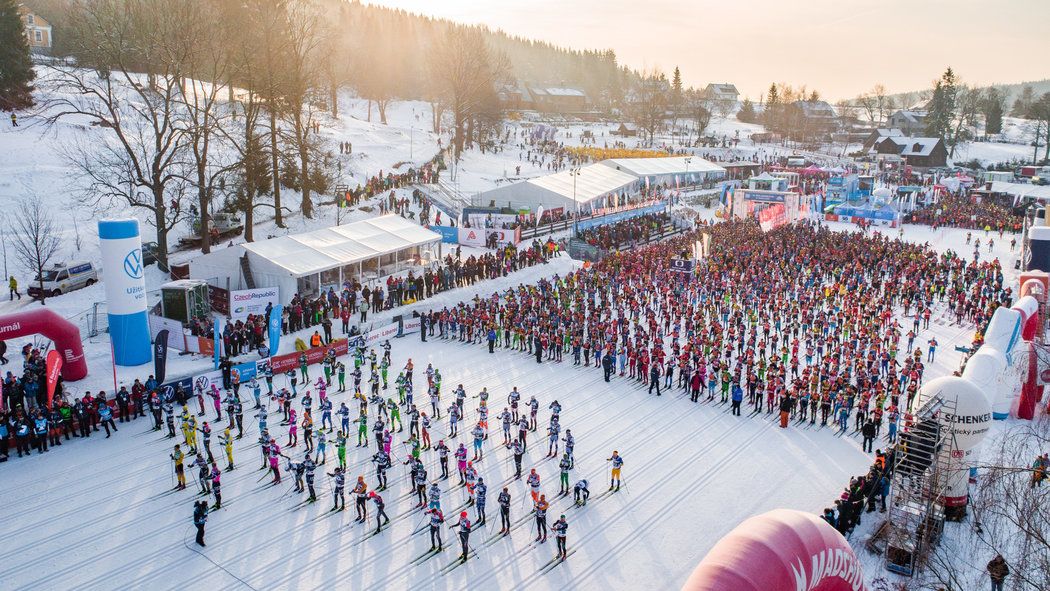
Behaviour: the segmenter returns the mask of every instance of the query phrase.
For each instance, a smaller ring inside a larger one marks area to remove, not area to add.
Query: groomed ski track
[[[489,485],[487,526],[470,537],[479,556],[445,575],[440,571],[456,559],[459,543],[452,529],[443,529],[444,552],[417,565],[408,563],[429,548],[428,528],[414,535],[422,517],[407,486],[406,470],[397,463],[388,475],[390,487],[384,494],[392,523],[379,534],[363,538],[374,530],[374,517],[364,525],[353,523],[354,508],[331,515],[331,479],[317,471],[318,502],[301,506],[288,474],[275,488],[260,469],[256,421],[246,412],[244,438],[235,443],[236,470],[223,475],[224,509],[211,513],[203,554],[256,589],[298,589],[337,585],[358,588],[585,588],[634,586],[676,588],[709,548],[743,518],[779,506],[818,511],[851,476],[866,469],[867,460],[854,439],[836,437],[831,429],[780,429],[763,416],[733,417],[724,403],[692,403],[675,388],[658,398],[636,382],[616,377],[606,385],[599,369],[574,367],[570,361],[537,363],[528,354],[503,350],[489,356],[485,347],[432,338],[427,344],[410,336],[394,341],[392,371],[413,358],[418,391],[428,361],[443,374],[443,405],[451,404],[451,391],[461,382],[471,397],[487,386],[493,417],[505,406],[505,395],[516,384],[525,401],[534,394],[541,405],[537,432],[531,433],[522,471],[536,466],[551,504],[549,524],[565,513],[569,521],[569,560],[541,573],[556,552],[553,534],[545,544],[534,543],[535,527],[521,504],[528,487],[513,478],[513,463],[494,417],[479,472]],[[19,464],[20,476],[3,479],[0,492],[8,501],[0,510],[4,533],[17,542],[0,551],[0,587],[7,589],[180,589],[201,585],[226,589],[247,587],[192,550],[191,516],[196,470],[187,469],[188,490],[171,494],[170,438],[149,430],[149,421],[141,418],[107,441],[98,437]],[[571,496],[558,497],[558,462],[546,458],[547,405],[556,398],[563,404],[562,423],[578,439],[572,482],[587,477],[593,496],[588,506],[574,509]],[[348,486],[359,473],[373,486],[372,451],[354,447],[352,436],[348,448]],[[495,498],[503,485],[510,487],[514,528],[510,536],[487,543],[497,531],[499,516]],[[458,483],[453,461],[441,501],[448,521],[467,496]],[[609,487],[607,458],[614,448],[625,458],[623,490],[597,499]],[[468,397],[458,440],[465,442],[477,401]],[[435,454],[423,453],[431,481],[440,474]],[[444,417],[431,433],[432,441],[448,437]],[[288,434],[271,419],[271,431],[283,445]],[[323,470],[333,469],[336,455],[333,444]],[[394,445],[396,460],[404,459],[405,447]],[[333,395],[334,404],[350,399],[346,393]],[[211,450],[223,466],[217,442]],[[283,452],[301,454],[301,445]]]

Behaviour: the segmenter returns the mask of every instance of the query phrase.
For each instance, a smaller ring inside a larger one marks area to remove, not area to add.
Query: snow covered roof
[[[555,87],[549,87],[544,89],[548,95],[555,96],[569,96],[584,97],[585,93],[581,90],[573,88]]]
[[[896,128],[877,128],[875,131],[878,137],[900,137],[904,135],[904,134],[900,129]]]
[[[811,118],[832,118],[837,115],[834,109],[828,102],[821,100],[815,101],[796,101],[795,105],[799,107],[805,116]]]
[[[1019,198],[1028,197],[1040,200],[1050,200],[1050,185],[1037,185],[996,181],[991,182],[991,192],[996,193],[1008,194]]]
[[[611,159],[603,161],[600,164],[641,177],[661,175],[692,173],[725,172],[724,168],[699,157],[667,157],[665,158],[629,158]]]
[[[392,214],[363,221],[292,235],[282,236],[262,241],[243,244],[245,250],[266,260],[294,276],[306,275],[346,265],[354,264],[415,246],[419,246],[440,241],[439,235],[399,216]]]
[[[899,110],[890,117],[899,117],[911,123],[920,124],[922,123],[927,115],[927,112],[922,110]]]
[[[880,140],[879,144],[886,141],[890,141],[897,145],[900,150],[898,153],[902,156],[927,156],[931,155],[937,144],[941,142],[940,138],[889,136]]]
[[[575,200],[582,204],[619,190],[632,184],[637,180],[636,176],[605,166],[597,164],[581,167],[575,179]],[[573,184],[574,176],[571,170],[561,172],[529,180],[525,183],[552,192],[572,201],[574,193]]]
[[[709,83],[706,87],[704,92],[708,95],[714,94],[723,95],[730,95],[735,96],[739,94],[739,93],[735,85],[728,83]]]

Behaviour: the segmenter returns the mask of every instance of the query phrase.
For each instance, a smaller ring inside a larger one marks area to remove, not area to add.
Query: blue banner
[[[272,356],[277,354],[280,340],[282,325],[282,317],[283,305],[276,305],[271,309],[269,318],[268,327],[269,353]]]
[[[607,214],[599,217],[578,221],[578,228],[581,230],[586,230],[591,228],[614,223],[647,214],[661,213],[666,209],[666,205],[662,202],[656,204],[644,207]]]
[[[239,381],[243,384],[248,382],[257,376],[257,361],[251,361],[234,366],[233,371],[239,375]]]
[[[214,323],[214,364],[214,369],[218,370],[220,361],[220,353],[222,346],[222,336],[220,326],[220,322],[218,318],[214,318]]]
[[[446,226],[432,225],[427,227],[432,231],[441,235],[442,242],[455,244],[458,243],[458,228]]]

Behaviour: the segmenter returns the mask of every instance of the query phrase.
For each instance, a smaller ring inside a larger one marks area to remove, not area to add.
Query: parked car
[[[157,242],[146,242],[142,244],[142,263],[144,267],[157,262],[157,253],[158,247]]]
[[[33,298],[52,297],[89,286],[98,281],[98,270],[91,262],[78,261],[67,263],[56,263],[52,268],[44,270],[41,277],[37,277],[27,289],[28,295]]]

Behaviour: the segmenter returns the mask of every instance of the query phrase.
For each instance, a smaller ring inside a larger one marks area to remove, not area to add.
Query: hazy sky
[[[756,98],[774,81],[817,88],[827,99],[850,98],[881,82],[892,92],[922,89],[950,64],[965,82],[988,84],[1050,78],[1050,0],[521,0],[364,0],[370,2],[470,23],[481,23],[514,34],[576,48],[613,48],[623,64],[636,68],[660,68],[669,74],[677,64],[687,85],[701,85],[714,81],[734,82],[742,94]]]

